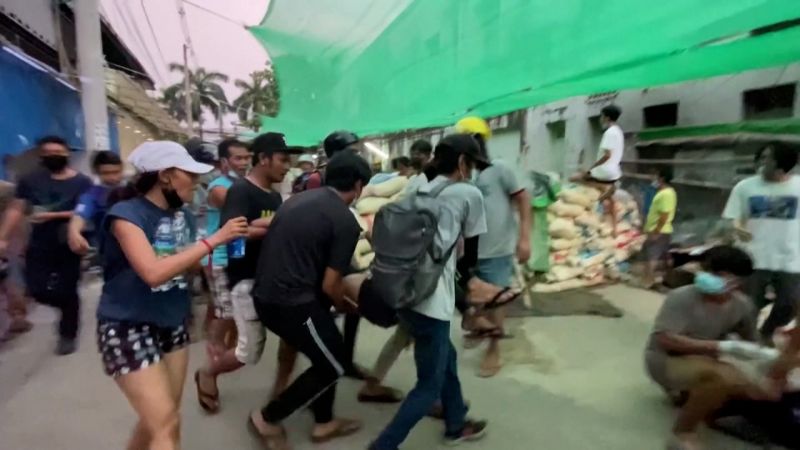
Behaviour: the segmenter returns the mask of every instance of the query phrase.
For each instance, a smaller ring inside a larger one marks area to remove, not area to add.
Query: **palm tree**
[[[261,124],[260,116],[265,115],[275,117],[279,109],[279,91],[277,81],[271,66],[267,66],[264,70],[251,72],[249,81],[237,79],[234,84],[243,91],[233,104],[239,118],[248,127],[257,132]]]
[[[222,125],[222,119],[227,109],[227,98],[219,82],[228,82],[229,76],[218,72],[209,72],[202,68],[187,71],[183,65],[177,63],[173,63],[168,66],[171,71],[188,74],[191,91],[190,95],[191,101],[192,117],[201,125],[199,134],[202,139],[202,111],[209,111]],[[164,89],[161,100],[166,106],[169,113],[179,120],[186,120],[184,82],[182,81]],[[191,130],[194,124],[188,124]]]

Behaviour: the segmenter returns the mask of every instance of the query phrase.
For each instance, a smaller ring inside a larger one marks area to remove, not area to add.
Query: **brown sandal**
[[[248,425],[248,429],[252,435],[260,441],[265,450],[292,450],[288,442],[286,432],[283,428],[279,434],[271,435],[263,435],[254,423],[251,416],[248,416],[247,425]]]
[[[339,421],[339,426],[332,432],[322,436],[311,436],[311,441],[316,444],[326,443],[333,439],[352,435],[361,429],[363,424],[360,421],[347,419],[333,419]]]
[[[202,390],[200,383],[200,370],[197,370],[194,377],[199,405],[207,414],[213,414],[219,411],[219,393],[213,394]]]

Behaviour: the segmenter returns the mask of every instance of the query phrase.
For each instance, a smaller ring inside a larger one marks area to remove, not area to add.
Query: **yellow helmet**
[[[476,116],[469,116],[471,117],[466,117],[458,121],[455,125],[455,129],[457,133],[474,134],[478,134],[483,137],[484,141],[488,141],[491,137],[492,133],[490,126],[484,119]]]

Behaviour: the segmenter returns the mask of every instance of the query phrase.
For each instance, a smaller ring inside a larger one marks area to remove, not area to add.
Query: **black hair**
[[[95,171],[98,171],[99,167],[103,165],[122,165],[121,157],[115,153],[111,151],[106,150],[104,151],[97,151],[92,162],[92,167]]]
[[[158,171],[140,173],[130,182],[124,186],[113,189],[108,193],[107,204],[108,208],[121,201],[127,200],[144,195],[152,189],[159,182]]]
[[[150,172],[145,172],[138,175],[134,182],[134,186],[135,190],[138,195],[143,195],[150,191],[157,183],[159,180],[158,176],[159,172],[157,171]]]
[[[796,149],[784,143],[775,141],[776,142],[771,142],[762,147],[761,152],[762,153],[769,147],[772,151],[772,158],[775,162],[775,167],[788,174],[798,163],[798,153]]]
[[[358,180],[365,186],[369,181],[372,174],[369,165],[365,159],[353,152],[339,152],[328,162],[325,172],[325,184],[335,189],[340,192],[347,192],[354,189]]]
[[[674,172],[672,167],[668,166],[662,166],[655,170],[657,175],[661,180],[668,184],[672,182],[674,176]]]
[[[64,146],[68,151],[70,148],[66,140],[58,136],[52,135],[42,137],[36,142],[37,148],[41,149],[44,145],[49,144],[56,144]]]
[[[271,159],[275,153],[289,153],[289,149],[286,144],[285,139],[283,134],[274,132],[267,132],[256,137],[250,144],[250,149],[253,153],[253,166],[257,165],[261,159],[261,154]]]
[[[428,155],[432,154],[433,148],[429,141],[422,139],[418,139],[411,144],[410,151],[412,153],[419,152]]]
[[[620,108],[615,105],[608,105],[601,109],[601,114],[606,117],[615,122],[618,120],[622,112]]]
[[[710,272],[719,273],[723,272],[732,274],[741,277],[747,277],[753,273],[753,262],[749,255],[742,250],[730,245],[720,245],[712,248],[704,252],[702,264],[703,269]]]
[[[402,167],[411,167],[411,162],[410,158],[404,156],[400,156],[395,158],[391,160],[391,165],[392,169],[397,170],[401,168]]]
[[[468,165],[473,165],[476,161],[471,155],[451,145],[451,141],[442,140],[436,147],[434,151],[434,157],[430,164],[435,168],[436,174],[448,176],[453,174],[458,169],[459,157],[463,154]],[[471,139],[472,145],[477,145],[475,140]]]
[[[239,147],[247,149],[247,145],[239,140],[231,138],[222,140],[218,145],[218,158],[226,158],[226,159],[230,157],[230,147]]]

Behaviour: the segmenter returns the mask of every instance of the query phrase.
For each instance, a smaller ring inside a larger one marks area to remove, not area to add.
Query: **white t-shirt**
[[[610,155],[609,159],[601,165],[591,169],[590,173],[593,178],[605,181],[614,181],[620,179],[622,175],[620,164],[624,150],[624,134],[622,130],[618,125],[614,124],[607,129],[603,134],[598,151],[598,160],[604,155],[605,151],[609,151]]]
[[[768,182],[758,175],[743,179],[733,188],[723,213],[723,218],[743,221],[747,229],[752,235],[752,240],[744,245],[753,257],[755,269],[800,273],[800,219],[798,215],[798,205],[800,201],[800,177],[794,176],[783,182]]]
[[[486,219],[482,194],[477,187],[469,183],[462,182],[453,184],[444,189],[437,197],[443,201],[445,210],[438,222],[438,237],[445,249],[451,246],[461,237],[468,238],[485,233],[487,229]],[[432,318],[448,322],[452,319],[455,309],[455,277],[457,252],[453,251],[452,256],[445,266],[434,293],[428,298],[413,308],[416,312]],[[439,184],[448,181],[445,177],[439,176],[422,187],[422,191],[430,190]]]

